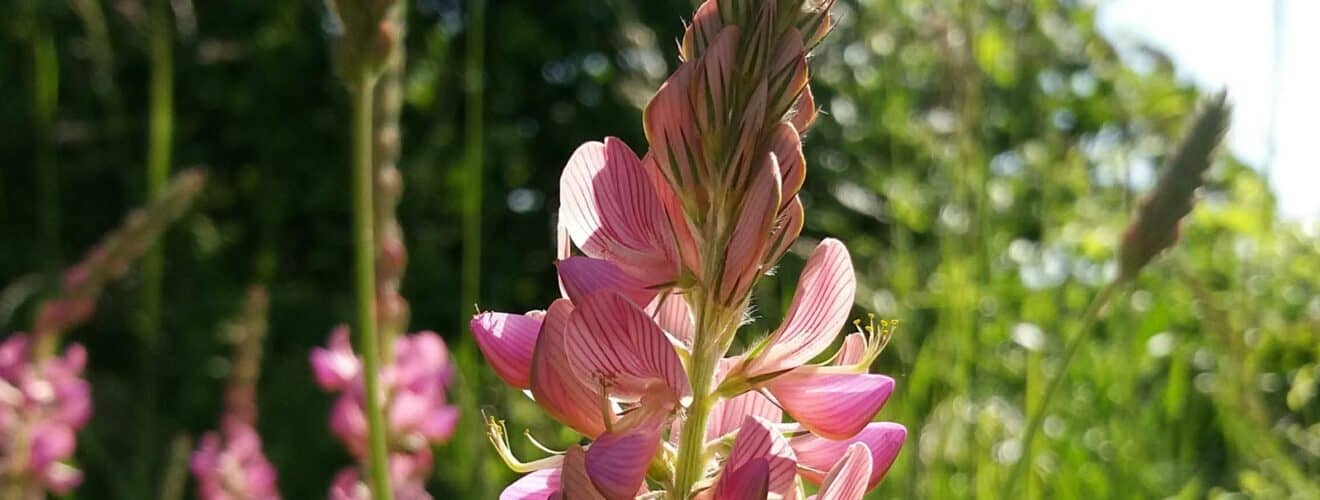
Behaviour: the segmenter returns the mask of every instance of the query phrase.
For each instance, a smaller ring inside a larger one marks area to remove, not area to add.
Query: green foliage
[[[808,138],[807,237],[837,236],[851,247],[860,277],[859,308],[903,323],[876,370],[894,375],[900,387],[880,417],[908,425],[911,439],[876,498],[994,498],[1021,449],[1015,443],[1085,305],[1114,268],[1119,234],[1197,98],[1159,54],[1147,51],[1122,58],[1095,31],[1093,10],[1076,2],[859,0],[842,3],[839,26],[813,60],[816,98],[826,112]],[[318,498],[348,458],[326,431],[328,397],[315,390],[305,356],[351,314],[346,95],[332,74],[322,1],[282,2],[192,2],[192,17],[176,14],[174,168],[204,164],[211,183],[195,210],[165,238],[164,305],[157,357],[147,357],[133,329],[144,283],[137,277],[109,288],[95,319],[71,338],[88,345],[97,416],[80,438],[79,459],[88,476],[79,498],[156,497],[175,433],[196,434],[215,426],[229,364],[219,324],[238,308],[249,282],[270,288],[270,331],[262,374],[259,424],[286,498]],[[1066,374],[1019,490],[1034,498],[1315,497],[1320,469],[1320,241],[1276,217],[1271,193],[1255,172],[1227,158],[1217,163],[1176,249],[1151,264],[1132,293],[1114,303]],[[0,231],[9,236],[0,243],[0,331],[26,329],[35,299],[56,289],[52,269],[70,262],[145,197],[148,62],[145,18],[137,2],[19,2],[0,24],[0,119],[13,132],[0,137]],[[622,0],[494,1],[486,16],[481,308],[519,310],[542,307],[556,295],[552,225],[560,168],[578,143],[612,134],[642,148],[640,107],[676,63],[673,46],[691,2],[633,2]],[[440,330],[466,363],[475,363],[465,326],[473,307],[459,298],[467,43],[459,0],[423,0],[409,3],[402,159],[406,190],[399,212],[411,256],[402,291],[412,304],[412,328]],[[437,453],[436,497],[491,498],[513,477],[477,435],[462,435]],[[482,383],[463,387],[479,405],[462,410],[506,417],[521,457],[542,456],[517,434],[524,428],[553,448],[575,440],[483,368]],[[791,293],[782,280],[769,279],[758,293],[756,336],[775,324]],[[33,70],[44,39],[54,42],[58,78],[38,78]],[[779,273],[795,278],[802,259],[789,256]],[[39,125],[52,94],[57,100],[50,127]],[[140,406],[142,388],[155,386],[154,407]],[[41,189],[56,171],[57,197]]]

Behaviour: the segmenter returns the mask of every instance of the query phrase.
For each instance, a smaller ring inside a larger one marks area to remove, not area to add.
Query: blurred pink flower
[[[0,343],[0,481],[20,481],[40,486],[56,494],[67,493],[81,483],[82,473],[68,464],[76,449],[76,432],[85,425],[91,414],[90,385],[81,377],[86,363],[86,351],[81,345],[71,344],[61,356],[35,361],[32,355],[32,346],[28,334],[16,333]],[[21,477],[6,476],[18,470]],[[12,460],[24,460],[24,464],[12,464]],[[14,449],[18,446],[26,446],[26,450]]]
[[[209,432],[202,437],[198,448],[194,453],[190,462],[190,467],[198,482],[198,496],[205,500],[275,500],[280,498],[276,484],[276,471],[262,452],[261,439],[251,425],[236,418],[226,418],[220,431]]]

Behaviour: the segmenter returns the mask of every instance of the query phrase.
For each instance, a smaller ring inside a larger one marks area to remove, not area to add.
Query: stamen
[[[504,421],[495,418],[488,415],[483,411],[483,415],[487,425],[487,436],[502,461],[512,470],[519,473],[528,473],[538,470],[561,466],[564,458],[558,454],[529,462],[522,462],[515,457],[512,451],[508,439]]]

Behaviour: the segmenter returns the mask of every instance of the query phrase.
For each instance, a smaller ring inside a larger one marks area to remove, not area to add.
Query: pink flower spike
[[[822,371],[808,367],[793,371],[775,378],[768,383],[768,389],[788,414],[813,433],[831,439],[845,439],[854,435],[867,425],[888,399],[894,388],[894,380],[888,376],[876,374],[838,373]]]
[[[748,415],[743,422],[716,486],[716,499],[735,499],[752,498],[745,495],[749,484],[754,485],[758,477],[766,486],[768,493],[776,494],[780,498],[791,500],[796,497],[796,457],[788,441],[773,429],[772,423],[759,417]]]
[[[608,136],[604,143],[589,142],[580,146],[570,159],[562,174],[560,184],[561,195],[560,220],[573,241],[587,256],[611,261],[648,286],[672,282],[677,274],[675,247],[663,208],[637,155],[619,139]]]
[[[767,340],[768,345],[763,353],[748,362],[747,373],[750,377],[797,367],[809,361],[830,345],[846,322],[854,301],[856,282],[853,268],[847,248],[836,239],[824,239],[807,260],[784,322]]]
[[[577,304],[588,296],[605,291],[615,291],[623,294],[631,301],[641,307],[647,306],[656,295],[655,290],[648,288],[646,283],[627,274],[615,264],[609,261],[587,257],[575,256],[557,262],[558,271],[566,295]]]
[[[568,299],[560,299],[551,304],[544,319],[542,332],[537,339],[531,366],[530,383],[534,400],[552,417],[589,438],[594,438],[605,431],[605,418],[613,419],[613,415],[602,415],[598,390],[580,380],[570,366],[565,343],[565,336],[569,321],[574,311],[574,305]]]
[[[849,445],[843,457],[834,467],[823,480],[818,494],[815,498],[819,500],[861,500],[868,489],[868,482],[871,474],[872,464],[872,457],[867,446],[861,443],[854,443]]]
[[[534,471],[525,475],[505,488],[500,495],[499,500],[547,500],[552,498],[560,492],[561,468],[552,468]]]
[[[809,434],[790,439],[790,443],[796,453],[801,477],[815,484],[821,484],[827,474],[844,456],[850,446],[855,443],[865,444],[871,455],[872,465],[867,485],[868,490],[874,488],[883,478],[896,458],[906,439],[907,433],[906,428],[900,424],[889,422],[876,422],[868,425],[856,435],[844,440],[831,440]]]
[[[327,391],[335,391],[344,389],[350,381],[354,380],[359,374],[361,369],[360,362],[354,353],[349,338],[349,330],[347,326],[342,325],[335,328],[331,334],[328,344],[328,348],[313,347],[310,356],[310,361],[317,384]]]
[[[500,378],[513,387],[524,390],[530,388],[530,368],[534,349],[542,324],[541,318],[527,315],[493,312],[484,312],[474,317],[470,323],[475,341],[492,368]]]
[[[657,385],[662,386],[670,399],[669,404],[675,407],[691,394],[686,373],[674,348],[664,333],[642,310],[618,293],[603,293],[588,296],[578,304],[569,321],[564,341],[570,365],[584,383],[594,387],[603,387],[609,395],[627,401],[636,401],[653,392]]]

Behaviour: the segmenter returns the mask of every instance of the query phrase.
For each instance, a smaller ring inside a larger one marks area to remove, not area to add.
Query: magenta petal
[[[575,306],[567,299],[560,299],[552,303],[545,316],[542,331],[537,340],[531,367],[530,382],[532,394],[538,404],[555,419],[590,438],[594,438],[605,430],[605,418],[613,419],[613,415],[602,415],[600,403],[601,397],[598,390],[585,384],[577,377],[569,363],[565,342],[565,332]]]
[[[672,404],[676,405],[690,394],[686,373],[674,347],[662,331],[642,310],[618,293],[590,295],[578,304],[569,322],[565,342],[570,365],[584,382],[606,387],[610,395],[626,400],[636,400],[653,391],[656,384],[661,384],[668,390]]]
[[[728,494],[744,489],[745,480],[756,477],[758,467],[765,468],[765,482],[768,492],[776,494],[786,499],[795,498],[796,457],[789,443],[782,435],[774,430],[772,423],[759,417],[748,415],[742,423],[729,456],[724,465],[724,471],[716,485],[716,498],[745,498]]]
[[[66,426],[57,424],[40,424],[33,428],[30,444],[30,467],[35,470],[42,470],[54,462],[66,459],[73,454],[75,447],[75,436],[73,430]]]
[[[629,430],[604,433],[592,444],[586,453],[585,462],[586,471],[597,490],[610,500],[634,498],[643,485],[644,478],[651,461],[660,446],[660,426],[644,423]]]
[[[769,498],[769,461],[764,458],[756,458],[734,470],[725,470],[721,475],[720,486],[713,496],[714,500],[764,500]]]
[[[712,440],[737,431],[747,417],[754,416],[761,418],[771,423],[781,422],[783,411],[768,398],[758,392],[752,391],[727,399],[721,400],[713,406],[707,430],[706,440]]]
[[[832,364],[839,366],[846,366],[855,364],[861,361],[866,352],[866,338],[864,334],[860,333],[853,333],[846,336],[835,357]]]
[[[775,378],[769,382],[768,389],[788,414],[813,433],[831,439],[845,439],[859,432],[875,415],[888,399],[894,388],[894,380],[888,376],[876,374],[831,373],[805,369],[799,369]]]
[[[799,280],[797,289],[784,322],[772,335],[765,352],[750,362],[748,370],[750,376],[794,368],[808,362],[831,344],[845,323],[854,301],[856,284],[853,267],[847,248],[838,240],[824,239],[809,257]]]
[[[588,474],[586,467],[586,453],[581,445],[576,445],[569,448],[565,454],[560,481],[561,489],[561,495],[554,498],[565,500],[601,500],[605,498],[596,488]]]
[[[623,294],[640,307],[648,305],[657,293],[648,287],[646,283],[627,274],[615,264],[609,261],[578,256],[562,260],[557,263],[558,272],[566,294],[573,302],[577,303],[594,294],[606,291],[615,291]]]
[[[541,319],[526,315],[492,312],[484,312],[471,319],[470,325],[477,344],[493,369],[500,378],[510,385],[519,389],[528,389],[530,385],[530,368],[537,337],[542,325]]]
[[[831,440],[812,435],[805,435],[793,438],[790,442],[796,454],[800,467],[799,472],[802,477],[815,484],[820,484],[824,479],[827,471],[831,470],[846,453],[850,445],[857,443],[865,444],[871,455],[872,465],[866,489],[874,488],[883,478],[897,456],[905,441],[907,433],[906,428],[900,424],[889,422],[876,422],[868,425],[859,433],[846,440]]]
[[[650,285],[674,281],[676,270],[672,234],[669,230],[662,206],[638,157],[625,143],[611,136],[603,142],[589,142],[579,147],[567,164],[560,180],[561,206],[559,211],[560,221],[574,242],[587,256],[611,261],[623,267],[631,275]]]
[[[546,500],[551,498],[560,490],[560,468],[538,470],[525,475],[504,489],[498,499],[502,500]]]
[[[871,474],[873,460],[869,448],[863,443],[852,443],[847,449],[843,457],[830,471],[822,482],[817,498],[819,500],[861,500],[869,488],[868,484]]]
[[[335,328],[331,334],[327,348],[313,348],[310,355],[310,361],[317,384],[326,390],[341,390],[360,373],[360,362],[354,354],[349,339],[349,327],[341,325]]]

